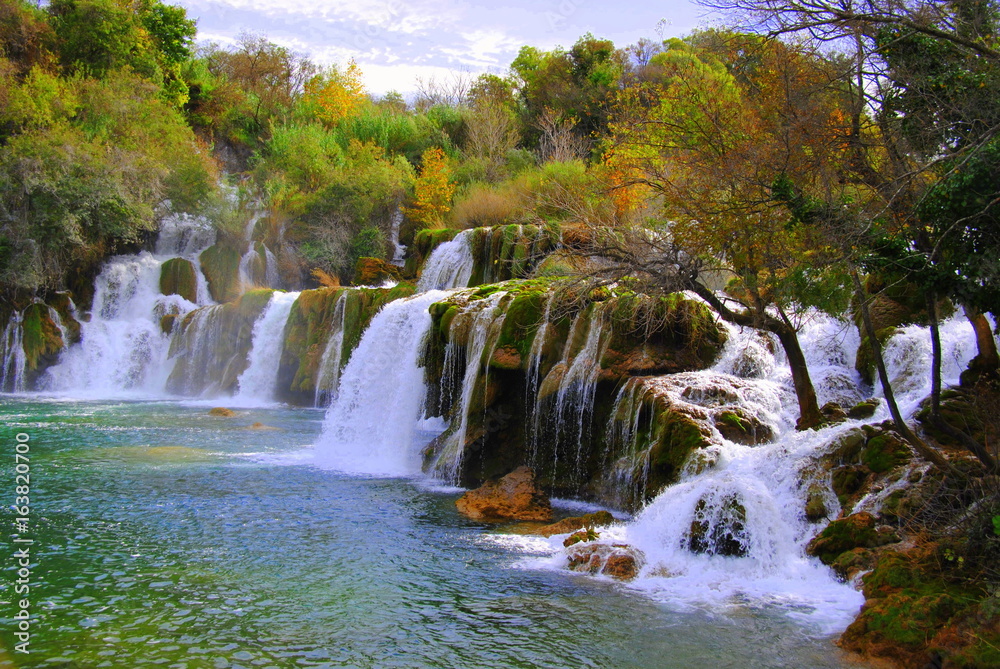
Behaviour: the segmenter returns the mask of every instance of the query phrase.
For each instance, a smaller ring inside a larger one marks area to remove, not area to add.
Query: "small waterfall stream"
[[[426,391],[424,372],[419,363],[423,340],[432,322],[427,307],[446,296],[445,292],[433,290],[389,303],[373,318],[342,374],[337,398],[328,409],[314,457],[318,465],[353,473],[407,476],[420,472],[420,455],[414,445],[416,429]]]
[[[473,271],[475,262],[472,250],[471,242],[474,230],[463,230],[453,239],[437,246],[432,252],[425,264],[417,288],[421,292],[431,290],[443,290],[467,287]]]
[[[22,313],[15,311],[11,315],[5,328],[0,343],[0,365],[0,392],[23,392],[25,388],[26,355],[22,343]]]
[[[341,369],[343,362],[344,329],[348,291],[344,290],[340,293],[335,304],[330,333],[319,364],[314,399],[314,406],[325,406],[336,399]]]
[[[234,399],[241,404],[269,403],[274,401],[275,386],[284,339],[285,326],[293,304],[299,296],[299,292],[274,291],[267,305],[254,325],[248,365],[237,381],[238,389]]]

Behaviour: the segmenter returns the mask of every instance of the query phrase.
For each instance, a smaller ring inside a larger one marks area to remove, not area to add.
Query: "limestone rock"
[[[223,417],[232,417],[236,415],[234,411],[230,409],[222,407],[215,407],[208,412],[210,416]]]
[[[569,569],[575,571],[606,575],[618,580],[627,581],[634,579],[639,573],[645,561],[644,555],[636,548],[623,544],[616,544],[612,545],[588,542],[571,546],[567,552]]]
[[[488,481],[478,489],[469,491],[456,501],[456,506],[461,513],[475,520],[493,520],[508,519],[538,521],[551,520],[552,514],[549,498],[536,486],[534,473],[529,467],[521,466],[497,481]]]

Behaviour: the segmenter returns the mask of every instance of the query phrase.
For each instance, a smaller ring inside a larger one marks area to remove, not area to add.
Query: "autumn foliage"
[[[447,159],[442,149],[434,147],[423,152],[420,171],[414,185],[414,204],[405,210],[408,217],[426,228],[438,228],[444,226],[444,217],[450,210],[456,187],[452,181]]]

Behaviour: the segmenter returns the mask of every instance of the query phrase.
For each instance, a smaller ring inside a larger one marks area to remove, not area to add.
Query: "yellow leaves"
[[[326,125],[332,126],[355,114],[368,99],[362,80],[362,71],[352,58],[343,72],[333,66],[326,74],[316,76],[306,84],[306,101],[314,105],[316,117]]]
[[[431,148],[424,151],[420,171],[415,183],[414,205],[405,209],[405,214],[427,228],[443,228],[445,215],[449,212],[456,187],[450,179],[450,171],[444,151],[439,148]]]

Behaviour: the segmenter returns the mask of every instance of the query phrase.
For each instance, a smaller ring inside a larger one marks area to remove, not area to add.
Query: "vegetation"
[[[466,228],[476,228],[474,283],[571,274],[589,290],[628,290],[658,299],[680,290],[692,290],[722,319],[775,334],[791,365],[802,430],[825,424],[797,333],[814,310],[853,317],[863,334],[862,373],[879,381],[903,442],[871,440],[859,465],[879,474],[907,460],[912,446],[948,484],[972,490],[964,509],[996,509],[996,490],[969,482],[996,475],[1000,466],[986,400],[1000,394],[1000,358],[988,316],[1000,314],[1000,110],[1000,2],[989,0],[909,3],[808,0],[705,0],[742,18],[743,25],[621,47],[588,33],[567,49],[522,48],[504,76],[489,74],[450,89],[430,82],[410,105],[397,94],[370,96],[356,62],[323,68],[259,35],[244,34],[233,48],[194,44],[195,26],[182,9],[157,0],[54,0],[40,7],[22,0],[0,0],[0,304],[5,313],[80,287],[110,255],[147,246],[165,215],[181,213],[210,216],[220,237],[199,259],[215,300],[235,300],[243,289],[238,274],[253,206],[267,211],[250,235],[276,253],[288,284],[339,286],[391,258],[394,230],[410,248],[409,279],[434,247]],[[904,304],[901,293],[917,294],[933,352],[932,389],[917,434],[896,408],[880,347],[899,322],[877,319],[878,304]],[[977,332],[978,354],[964,376],[962,393],[942,388],[939,319],[949,304],[964,312]],[[190,299],[194,292],[193,265],[184,261],[164,268],[163,286]],[[961,546],[996,545],[990,522],[969,523]],[[524,342],[504,331],[507,367],[524,358]],[[535,315],[544,306],[540,292],[518,297],[518,310]],[[51,352],[52,332],[32,337],[36,359]],[[537,323],[511,317],[520,337]],[[873,608],[869,628],[891,629]],[[219,186],[239,182],[236,199]]]

